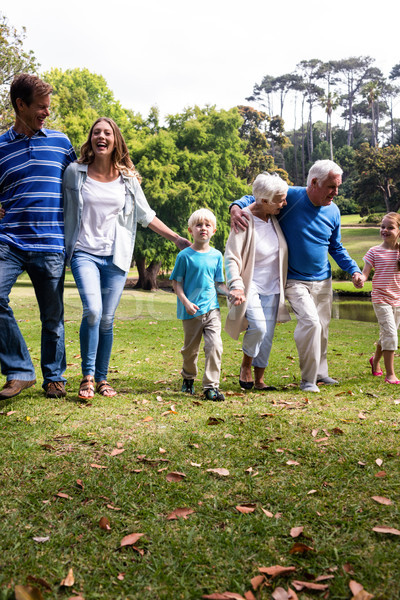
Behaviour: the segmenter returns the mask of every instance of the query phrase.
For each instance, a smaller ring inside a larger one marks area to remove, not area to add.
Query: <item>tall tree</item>
[[[397,212],[400,207],[400,146],[389,146],[382,148],[370,146],[369,144],[364,143],[356,153],[356,165],[359,175],[355,183],[354,192],[355,198],[359,203],[367,206],[371,204],[371,198],[379,194],[385,205],[387,212]]]
[[[24,26],[20,32],[10,24],[6,16],[0,13],[0,132],[9,128],[13,121],[13,114],[9,96],[9,88],[12,81],[16,75],[25,72],[36,74],[39,66],[34,56],[33,51],[25,51],[23,46],[26,35],[26,30]]]
[[[302,60],[297,66],[303,79],[304,85],[304,92],[307,98],[307,102],[309,106],[309,112],[307,128],[308,154],[310,158],[313,152],[313,121],[312,114],[314,105],[319,101],[323,94],[323,89],[319,86],[317,84],[322,63],[319,59],[313,59],[309,60]]]

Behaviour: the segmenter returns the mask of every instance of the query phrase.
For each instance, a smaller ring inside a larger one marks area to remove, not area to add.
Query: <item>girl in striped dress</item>
[[[394,354],[398,347],[398,335],[397,331],[400,324],[400,258],[399,254],[400,218],[399,213],[389,212],[382,220],[380,228],[380,235],[382,243],[369,249],[364,257],[365,265],[362,274],[365,282],[372,268],[375,272],[372,281],[372,302],[379,325],[380,331],[379,338],[374,355],[369,360],[373,376],[383,376],[379,361],[383,355],[386,373],[385,382],[391,384],[400,384],[394,370]]]

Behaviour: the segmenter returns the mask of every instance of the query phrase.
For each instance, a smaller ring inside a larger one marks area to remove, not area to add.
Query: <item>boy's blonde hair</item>
[[[216,218],[214,214],[208,209],[203,208],[195,211],[189,218],[188,223],[188,227],[191,228],[201,221],[208,221],[216,230]]]

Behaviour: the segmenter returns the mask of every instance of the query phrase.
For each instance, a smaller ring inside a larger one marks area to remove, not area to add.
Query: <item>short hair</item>
[[[331,172],[335,175],[342,175],[343,171],[336,163],[330,160],[317,160],[312,166],[309,171],[307,179],[307,186],[311,186],[312,179],[316,178],[320,186],[327,178]]]
[[[189,218],[188,221],[188,227],[191,228],[201,221],[206,221],[210,222],[213,227],[216,228],[216,218],[212,211],[205,208],[196,210]]]
[[[28,106],[33,102],[34,96],[43,96],[51,94],[53,90],[52,86],[39,78],[39,77],[25,73],[23,73],[16,76],[13,80],[10,87],[10,95],[11,103],[17,115],[18,111],[16,100],[19,98]]]
[[[263,199],[268,201],[270,203],[276,194],[282,195],[286,195],[288,190],[288,185],[277,173],[271,174],[265,172],[258,175],[254,181],[252,188],[253,194],[257,203],[261,203]]]
[[[87,140],[82,146],[80,150],[80,156],[77,163],[90,165],[94,160],[95,156],[92,148],[91,139],[94,129],[98,123],[103,121],[107,123],[111,128],[113,130],[115,146],[112,153],[111,158],[114,167],[125,175],[132,176],[136,176],[140,182],[141,178],[139,174],[136,170],[130,157],[126,143],[120,130],[116,123],[111,118],[105,117],[99,117],[93,124],[89,132]]]

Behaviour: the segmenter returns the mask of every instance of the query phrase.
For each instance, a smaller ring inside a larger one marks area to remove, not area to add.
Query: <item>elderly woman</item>
[[[243,340],[243,358],[240,371],[239,382],[243,389],[272,390],[277,388],[264,384],[264,373],[268,363],[276,321],[289,321],[290,317],[284,302],[284,293],[287,269],[287,245],[275,215],[279,214],[282,207],[286,205],[287,183],[277,175],[264,173],[257,176],[253,184],[253,194],[256,202],[244,210],[248,213],[249,225],[246,231],[230,232],[225,251],[225,266],[228,289],[246,297],[246,301],[237,307],[231,305],[226,322],[225,329],[232,338],[237,339],[241,331],[246,331]],[[254,381],[252,374],[251,366],[254,366]]]

